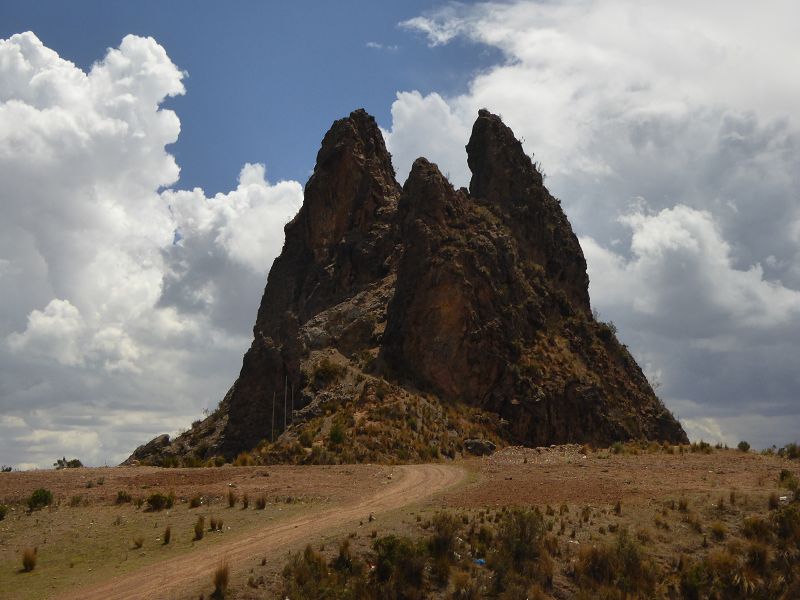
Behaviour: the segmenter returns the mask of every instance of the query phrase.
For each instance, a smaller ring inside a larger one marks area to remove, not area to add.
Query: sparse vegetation
[[[340,421],[335,421],[331,427],[329,435],[329,440],[330,446],[337,446],[343,443],[345,438],[345,434],[344,427]]]
[[[67,460],[64,456],[56,461],[53,465],[57,470],[68,468],[79,468],[83,467],[82,462],[76,458]]]
[[[125,491],[119,490],[115,502],[117,504],[130,503],[132,500],[131,494]]]
[[[346,373],[346,367],[338,364],[326,357],[321,360],[314,369],[312,377],[315,388],[319,390],[338,381]]]
[[[53,503],[53,495],[51,491],[44,488],[41,488],[34,491],[27,501],[28,506],[31,511],[40,509]]]
[[[652,597],[658,575],[654,564],[644,556],[641,549],[628,534],[625,529],[620,529],[614,543],[587,546],[581,548],[574,570],[574,576],[582,590],[592,591],[599,597],[610,597],[611,590],[615,589],[634,597]]]
[[[147,499],[148,509],[155,512],[171,508],[174,503],[174,495],[171,493],[167,495],[157,492],[150,495]]]

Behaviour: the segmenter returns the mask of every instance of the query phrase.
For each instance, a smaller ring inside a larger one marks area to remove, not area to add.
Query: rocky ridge
[[[631,354],[616,338],[613,327],[597,321],[591,313],[585,258],[558,200],[547,191],[540,174],[511,131],[498,116],[481,109],[466,148],[472,177],[469,189],[455,189],[434,163],[417,158],[403,187],[399,185],[378,125],[364,110],[358,110],[335,122],[324,138],[299,213],[285,228],[285,248],[272,267],[239,377],[214,413],[172,441],[161,437],[137,449],[126,463],[184,464],[212,460],[315,462],[404,461],[456,456],[477,440],[537,446],[573,442],[607,445],[618,440],[645,439],[679,443],[688,441],[683,429],[656,396]]]

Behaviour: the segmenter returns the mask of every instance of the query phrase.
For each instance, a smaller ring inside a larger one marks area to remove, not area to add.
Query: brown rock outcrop
[[[202,423],[209,435],[201,457],[220,455],[230,458],[261,443],[262,455],[332,460],[320,443],[352,460],[367,457],[409,453],[390,441],[373,443],[366,430],[388,414],[411,426],[423,418],[436,447],[420,446],[416,429],[407,439],[416,449],[406,459],[453,453],[452,438],[494,437],[497,441],[539,445],[567,442],[609,443],[635,437],[685,443],[686,434],[656,396],[630,353],[616,339],[613,329],[591,316],[585,258],[560,204],[545,188],[542,177],[508,127],[496,116],[481,109],[467,146],[468,164],[473,174],[469,189],[455,190],[434,164],[418,158],[401,190],[375,119],[360,109],[335,122],[323,140],[300,213],[285,227],[286,241],[271,270],[240,375],[214,415]],[[330,442],[331,419],[362,443]],[[170,442],[194,448],[195,431]],[[400,417],[388,409],[400,403]]]

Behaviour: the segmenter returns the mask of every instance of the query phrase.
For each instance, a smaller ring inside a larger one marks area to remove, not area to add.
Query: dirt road
[[[268,526],[250,534],[207,549],[198,549],[177,557],[89,587],[74,590],[58,597],[70,600],[111,600],[171,599],[184,598],[196,590],[208,589],[213,571],[223,560],[227,560],[233,572],[252,566],[258,558],[265,555],[274,556],[303,543],[324,531],[357,522],[372,513],[377,515],[418,502],[458,484],[465,478],[466,471],[453,465],[432,464],[399,466],[395,468],[392,478],[376,493],[355,502],[300,516]]]

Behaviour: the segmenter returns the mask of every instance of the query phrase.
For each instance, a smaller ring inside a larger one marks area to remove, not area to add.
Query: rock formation
[[[419,460],[462,452],[467,439],[531,445],[578,442],[607,445],[615,441],[640,438],[678,443],[688,441],[681,427],[656,396],[632,356],[616,338],[613,327],[595,320],[590,307],[586,264],[580,245],[559,203],[545,188],[543,179],[510,130],[498,116],[481,109],[466,149],[472,176],[469,189],[455,189],[434,164],[418,158],[401,189],[378,126],[364,110],[335,122],[324,138],[300,211],[285,228],[285,246],[270,271],[254,329],[254,338],[238,378],[215,413],[175,440],[140,447],[130,459],[159,463],[166,457],[205,459],[219,455],[228,459],[255,449],[256,460],[314,462],[365,460]]]

